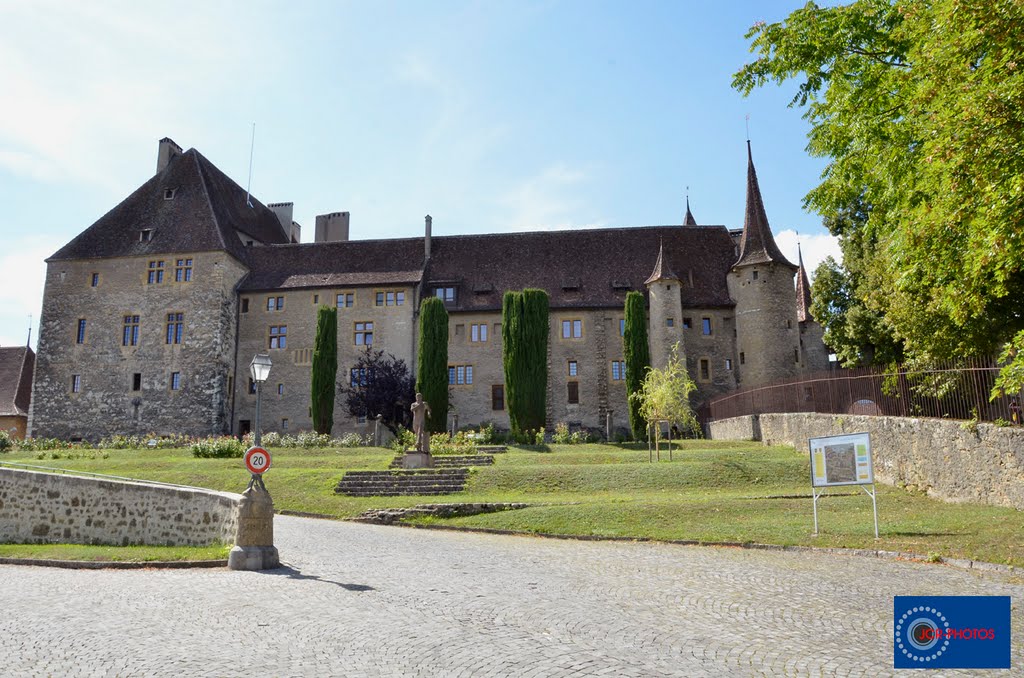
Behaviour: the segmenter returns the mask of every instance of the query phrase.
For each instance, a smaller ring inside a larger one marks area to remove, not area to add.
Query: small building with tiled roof
[[[804,370],[797,329],[793,266],[779,252],[768,224],[750,154],[747,187],[747,212],[743,231],[698,224],[688,206],[680,225],[445,236],[433,234],[429,215],[421,237],[369,240],[349,240],[349,212],[317,216],[315,242],[301,243],[290,203],[262,204],[194,149],[184,150],[166,137],[159,142],[156,174],[48,260],[31,431],[36,435],[92,439],[116,433],[243,433],[252,427],[255,396],[247,368],[254,353],[270,353],[274,365],[263,398],[263,429],[289,432],[310,429],[310,375],[317,308],[325,303],[338,308],[338,382],[358,377],[349,372],[366,348],[382,349],[415,366],[419,301],[429,295],[443,299],[449,313],[450,400],[462,426],[488,422],[507,428],[501,348],[501,307],[505,291],[540,287],[550,294],[547,421],[599,429],[625,429],[627,413],[622,342],[624,299],[634,289],[649,298],[651,354],[656,367],[678,341],[697,385],[696,407],[713,396]],[[335,432],[363,426],[336,399]]]
[[[31,348],[25,347],[0,347],[0,430],[8,432],[13,437],[24,439],[31,400],[31,392],[35,361],[35,355]]]

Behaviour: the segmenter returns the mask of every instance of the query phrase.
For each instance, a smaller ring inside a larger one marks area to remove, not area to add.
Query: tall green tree
[[[430,406],[431,412],[426,421],[427,430],[433,433],[446,431],[449,405],[448,394],[448,314],[443,302],[440,298],[432,296],[422,300],[420,307],[416,386],[416,391],[422,394],[424,399]]]
[[[933,359],[992,353],[1004,347],[1011,366],[1003,373],[1010,387],[1024,371],[1024,171],[1024,5],[1017,0],[861,0],[827,9],[810,3],[776,24],[757,23],[747,35],[757,58],[734,75],[733,85],[745,94],[764,84],[796,80],[799,87],[791,105],[802,107],[810,126],[808,153],[828,160],[821,183],[807,194],[806,205],[838,224],[842,210],[861,200],[866,216],[848,231],[833,231],[843,243],[856,240],[862,258],[843,263],[849,273],[864,276],[854,290],[856,305],[879,314],[912,358]]]
[[[644,378],[651,366],[647,327],[647,317],[643,294],[632,290],[626,296],[624,309],[625,325],[623,337],[624,354],[626,371],[626,387],[629,406],[629,422],[635,440],[646,439],[647,422],[641,411],[642,402],[633,396],[641,390]]]
[[[546,414],[547,370],[547,351],[549,336],[549,297],[543,289],[526,289],[521,292],[506,292],[503,298],[502,321],[503,358],[506,400],[511,426],[514,431],[521,432],[536,430],[544,426]]]
[[[326,306],[320,306],[317,315],[317,323],[311,369],[311,408],[314,430],[323,435],[332,433],[337,371],[337,309]]]

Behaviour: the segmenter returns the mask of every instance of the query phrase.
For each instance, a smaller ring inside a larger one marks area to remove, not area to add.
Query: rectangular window
[[[692,327],[692,319],[688,317],[684,317],[683,320],[683,328],[686,329],[691,329]]]
[[[488,341],[488,324],[471,324],[470,341],[479,343]]]
[[[384,306],[384,300],[385,292],[377,292],[375,296],[375,306]]]
[[[577,361],[571,359],[568,363],[568,376],[577,376],[578,366]]]
[[[354,306],[354,293],[348,292],[345,292],[336,294],[336,308],[346,308]]]
[[[152,236],[152,229],[141,229],[139,239],[140,242],[147,242],[151,240]]]
[[[123,346],[135,346],[138,344],[139,330],[139,315],[125,315],[123,321]]]
[[[731,371],[732,369],[732,360],[730,359],[725,359],[725,369]]]
[[[269,335],[269,349],[282,349],[286,348],[287,342],[287,325],[281,325],[279,326],[270,326]]]
[[[85,319],[78,319],[78,326],[76,338],[76,344],[85,344],[87,320]]]
[[[745,356],[744,352],[741,352],[740,355],[740,363],[741,365],[745,364]]]
[[[180,372],[172,372],[171,375],[170,386],[171,390],[179,390],[181,385],[181,377]]]
[[[282,430],[288,430],[289,428],[289,419],[287,418],[282,418],[282,424],[281,426]]]
[[[753,270],[752,274],[753,280],[757,280],[759,276],[759,272],[757,270]]]
[[[373,322],[356,322],[354,325],[354,345],[372,345],[373,341]]]
[[[376,292],[375,299],[375,306],[399,306],[404,305],[405,295],[405,291],[390,290],[392,291],[386,291]]]
[[[166,334],[166,344],[181,344],[183,336],[183,313],[167,313]]]
[[[148,273],[147,284],[159,284],[163,282],[164,270],[165,261],[155,261],[149,261],[148,266]]]
[[[624,336],[625,328],[625,320],[624,318],[619,320],[619,328],[620,336]]]
[[[353,389],[362,386],[366,386],[368,383],[366,368],[350,368],[350,385]]]
[[[81,376],[76,374],[77,375],[72,375],[71,385],[71,389],[73,393],[79,393],[81,390]]]
[[[456,298],[455,287],[438,287],[434,289],[434,295],[446,302],[454,302]]]
[[[249,309],[249,298],[241,298],[241,313],[248,313]]]
[[[99,274],[97,273],[92,273],[91,278],[91,286],[93,287],[97,287],[99,282]]]
[[[709,337],[712,333],[712,325],[711,318],[705,317],[702,320],[702,334]]]
[[[582,320],[576,319],[562,320],[562,338],[582,338]]]
[[[578,382],[567,382],[567,402],[570,404],[579,404],[579,386]]]
[[[472,385],[473,381],[473,365],[452,365],[448,367],[449,375],[449,385]]]
[[[268,297],[267,302],[267,311],[279,311],[284,309],[284,296],[278,296],[276,297]]]
[[[192,280],[192,273],[193,259],[176,259],[175,278],[175,282],[187,282]]]
[[[710,379],[710,364],[708,359],[701,358],[699,362],[700,372],[700,378],[706,381]]]
[[[134,373],[132,381],[132,391],[141,391],[141,380],[142,376],[141,373]]]
[[[501,383],[496,385],[492,385],[491,393],[492,401],[492,410],[499,411],[504,410],[504,387]]]
[[[319,304],[319,294],[313,294],[312,298],[312,302],[314,306]]]
[[[625,361],[612,361],[612,380],[614,381],[625,380]]]
[[[280,382],[277,386],[277,391],[278,395],[283,395],[284,393],[284,384]]]
[[[799,362],[799,353],[798,349],[794,349],[794,363],[798,364]]]
[[[666,326],[669,327],[674,327],[674,318],[670,317],[666,319]]]
[[[248,390],[249,394],[255,394],[257,391],[257,386],[255,381],[250,377],[248,380]]]

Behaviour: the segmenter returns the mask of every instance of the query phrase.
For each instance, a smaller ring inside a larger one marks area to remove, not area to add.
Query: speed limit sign
[[[245,465],[251,473],[259,475],[267,471],[271,465],[271,456],[268,451],[261,447],[254,446],[248,449],[245,453],[244,457]]]

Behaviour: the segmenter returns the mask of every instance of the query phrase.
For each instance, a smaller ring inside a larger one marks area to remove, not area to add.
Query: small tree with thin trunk
[[[629,395],[631,410],[634,403],[639,409],[638,415],[646,422],[666,421],[683,429],[699,433],[700,427],[689,400],[691,394],[697,387],[686,370],[685,361],[679,356],[680,345],[677,341],[672,348],[670,357],[664,369],[649,368],[638,391]]]
[[[623,338],[627,396],[629,404],[629,420],[634,439],[638,440],[645,439],[647,424],[640,411],[642,404],[633,396],[640,391],[645,376],[650,367],[650,357],[647,328],[647,320],[644,297],[640,292],[632,291],[626,295],[624,314],[625,318],[625,326]]]
[[[446,431],[448,408],[448,314],[443,301],[437,297],[429,297],[422,300],[420,308],[418,350],[416,381],[416,392],[422,393],[424,400],[430,405],[431,413],[426,420],[426,429],[433,433]]]
[[[400,426],[410,427],[411,423],[410,406],[414,398],[414,380],[405,361],[381,350],[375,350],[368,345],[365,351],[350,370],[348,384],[339,387],[339,393],[345,400],[345,405],[352,416],[371,418],[381,415],[381,423],[396,436]]]
[[[318,434],[332,433],[337,371],[337,309],[322,305],[318,310],[311,374],[311,409],[314,429]]]

